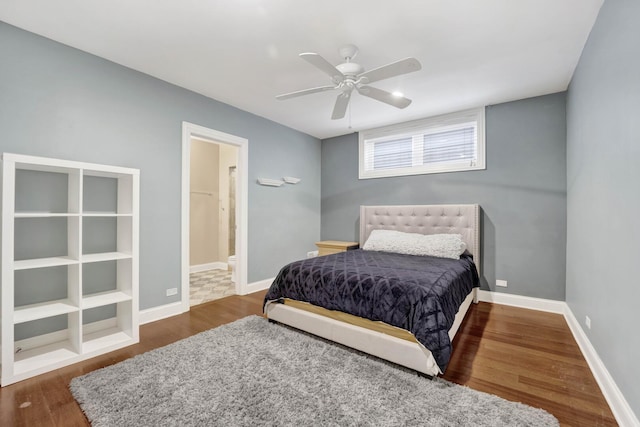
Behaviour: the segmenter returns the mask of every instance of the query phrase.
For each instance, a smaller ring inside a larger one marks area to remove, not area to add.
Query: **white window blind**
[[[412,138],[408,137],[404,138],[374,142],[372,147],[371,154],[373,157],[373,169],[375,170],[405,167],[411,167],[412,163]]]
[[[360,132],[360,179],[406,175],[484,169],[484,109],[462,112]]]

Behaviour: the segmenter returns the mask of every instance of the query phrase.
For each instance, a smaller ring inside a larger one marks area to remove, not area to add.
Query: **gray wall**
[[[359,206],[369,204],[412,204],[479,203],[483,211],[482,262],[483,288],[521,295],[559,300],[565,300],[566,158],[565,93],[560,93],[487,107],[486,112],[486,128],[487,170],[362,180],[358,179],[358,135],[353,134],[322,141],[322,239],[358,240],[358,224]],[[508,288],[495,288],[495,279],[508,280]]]
[[[567,140],[567,184],[568,208],[567,251],[567,302],[579,322],[584,325],[586,315],[593,321],[591,329],[583,328],[613,378],[636,414],[640,416],[640,367],[637,360],[640,355],[640,336],[636,330],[640,322],[638,303],[640,299],[640,281],[637,275],[637,267],[640,256],[640,165],[640,25],[640,3],[636,0],[605,1],[583,52],[568,91],[567,106],[568,135]]]
[[[140,275],[140,308],[144,309],[177,301],[180,296],[165,297],[165,289],[180,286],[181,138],[182,120],[249,139],[249,204],[248,281],[252,282],[273,277],[284,263],[303,257],[320,235],[320,167],[321,145],[317,139],[248,113],[113,63],[0,22],[0,151],[138,168],[141,172]],[[263,176],[275,178],[286,175],[301,177],[301,184],[275,188],[256,185],[256,177]]]

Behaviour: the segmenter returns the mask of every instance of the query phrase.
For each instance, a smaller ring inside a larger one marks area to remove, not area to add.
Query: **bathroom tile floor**
[[[190,274],[190,305],[192,306],[222,298],[235,294],[235,285],[231,280],[231,272],[226,270],[218,269],[214,269]]]

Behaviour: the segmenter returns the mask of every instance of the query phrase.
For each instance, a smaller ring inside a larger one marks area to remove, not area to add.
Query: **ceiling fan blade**
[[[344,92],[339,94],[336,101],[331,118],[332,120],[341,119],[345,116],[347,107],[349,103],[351,92]]]
[[[401,96],[397,96],[393,94],[383,90],[374,87],[368,86],[362,86],[357,89],[360,94],[393,106],[401,109],[405,108],[411,104],[412,100]]]
[[[330,76],[334,82],[338,83],[344,80],[345,76],[338,69],[317,53],[301,53],[299,56],[322,71]]]
[[[389,64],[380,67],[363,73],[358,76],[360,78],[364,78],[362,83],[370,83],[389,78],[417,71],[421,69],[421,64],[416,58],[407,58],[402,60]]]
[[[284,100],[300,96],[321,92],[336,89],[336,86],[324,86],[302,90],[284,94],[278,95],[277,94],[276,99],[280,100]]]

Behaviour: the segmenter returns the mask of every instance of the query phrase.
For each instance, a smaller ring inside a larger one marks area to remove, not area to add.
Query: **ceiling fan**
[[[345,62],[335,66],[330,63],[317,53],[301,53],[299,56],[331,77],[332,85],[322,86],[284,94],[275,97],[279,100],[284,100],[300,96],[337,89],[341,91],[336,100],[331,118],[335,120],[344,118],[352,92],[356,90],[359,94],[399,108],[404,108],[411,104],[411,100],[399,94],[395,94],[367,85],[370,83],[420,70],[422,65],[416,58],[406,58],[365,72],[363,66],[351,61],[358,54],[358,48],[351,44],[339,48],[340,55],[344,58]]]

